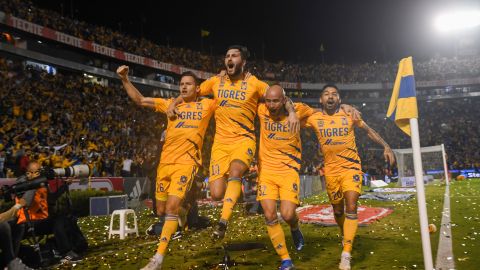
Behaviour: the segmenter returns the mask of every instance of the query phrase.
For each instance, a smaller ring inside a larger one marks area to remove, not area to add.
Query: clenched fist
[[[116,72],[121,79],[122,80],[128,80],[129,67],[125,65],[121,65],[123,66],[118,67]]]

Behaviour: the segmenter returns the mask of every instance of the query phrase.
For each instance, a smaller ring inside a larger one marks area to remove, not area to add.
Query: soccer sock
[[[241,186],[242,188],[241,178],[235,177],[229,177],[228,182],[226,190],[224,197],[221,217],[221,221],[227,223],[230,218],[231,218],[233,211],[233,209],[237,201],[241,194]]]
[[[176,232],[178,225],[178,216],[176,215],[167,214],[165,218],[165,223],[164,223],[160,239],[160,243],[156,252],[162,255],[165,255],[168,244],[172,234]]]
[[[346,252],[351,253],[353,242],[358,226],[358,219],[357,214],[353,214],[347,213],[345,215],[345,219],[343,228],[344,234],[344,242],[343,251]]]
[[[334,217],[336,222],[340,229],[341,235],[344,235],[344,229],[345,213],[344,215],[343,211],[341,215],[337,215],[334,211]]]
[[[275,221],[267,222],[267,228],[268,234],[275,249],[277,253],[281,258],[283,260],[291,259],[290,258],[286,245],[285,236],[282,228],[278,221],[278,219],[273,220]]]

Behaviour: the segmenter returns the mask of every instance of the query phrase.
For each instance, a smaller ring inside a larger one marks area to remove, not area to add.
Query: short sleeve
[[[255,77],[254,76],[255,83],[255,87],[259,95],[259,97],[263,97],[265,95],[266,91],[269,87],[270,86],[266,83],[260,80],[259,80]]]
[[[201,100],[201,103],[206,107],[208,112],[212,112],[215,111],[216,107],[217,107],[216,102],[215,100],[207,98],[205,98]]]
[[[262,103],[258,105],[257,110],[257,114],[260,119],[262,117],[265,116],[266,110],[266,105]]]
[[[153,99],[155,106],[155,111],[159,112],[166,113],[168,107],[171,102],[171,100],[167,100],[162,98],[155,98]]]
[[[314,112],[314,110],[310,107],[307,105],[303,103],[294,103],[295,109],[295,111],[299,119],[303,119],[308,117],[312,115]]]
[[[213,94],[213,87],[218,80],[218,79],[219,78],[214,76],[206,80],[200,84],[200,90],[199,94],[200,96],[204,96]]]

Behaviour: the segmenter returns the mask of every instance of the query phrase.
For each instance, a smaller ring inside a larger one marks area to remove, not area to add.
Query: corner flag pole
[[[425,195],[423,177],[423,172],[421,156],[418,122],[418,111],[412,57],[407,57],[400,61],[396,79],[394,85],[390,102],[386,116],[395,122],[396,125],[404,132],[411,137],[416,184],[421,236],[423,251],[424,265],[426,270],[433,270],[433,264],[429,233],[428,228],[428,221]]]
[[[422,242],[424,262],[425,269],[429,270],[433,270],[433,263],[429,232],[428,227],[428,221],[426,203],[424,186],[423,175],[423,170],[421,156],[419,135],[418,122],[417,118],[409,118],[410,125],[414,167],[416,183],[417,195],[418,206],[420,223],[420,227]]]

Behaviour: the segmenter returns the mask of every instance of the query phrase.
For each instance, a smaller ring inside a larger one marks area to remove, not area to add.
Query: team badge
[[[354,175],[353,178],[354,183],[355,182],[359,182],[360,180],[360,176],[358,175]]]
[[[180,183],[185,184],[187,181],[187,177],[185,176],[181,176],[180,179]]]
[[[246,81],[242,81],[241,86],[241,90],[247,90],[247,82]]]
[[[347,121],[346,117],[342,117],[342,125],[344,126],[348,125],[348,121]]]
[[[318,127],[323,127],[324,125],[324,120],[318,120],[317,123]]]
[[[196,109],[198,110],[202,110],[203,108],[203,106],[201,102],[197,102],[196,105]]]
[[[223,88],[225,83],[225,80],[223,76],[220,81],[220,83],[219,88]]]

